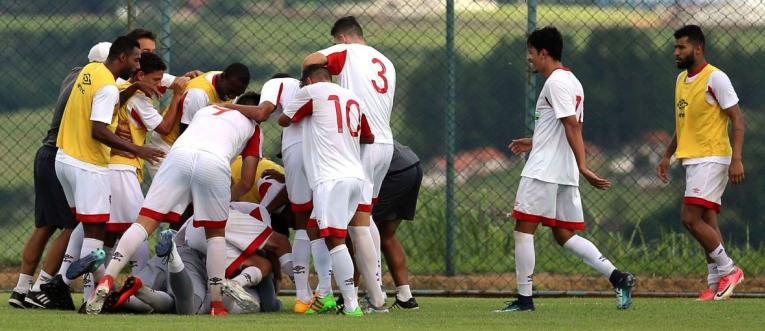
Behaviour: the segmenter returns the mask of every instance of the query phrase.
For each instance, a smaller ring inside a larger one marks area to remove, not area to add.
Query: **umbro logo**
[[[223,279],[222,279],[218,277],[211,277],[213,278],[209,278],[208,281],[211,286],[220,285],[222,284]]]
[[[302,266],[294,266],[293,269],[293,273],[296,274],[304,274],[306,270],[305,270],[306,268]]]
[[[243,274],[244,278],[246,279],[247,283],[252,283],[252,279],[250,274]]]
[[[72,255],[66,254],[65,255],[63,259],[63,262],[70,263],[74,260],[74,257]]]
[[[345,280],[344,279],[344,284],[348,286],[354,286],[354,281],[352,277],[350,278],[349,278]]]
[[[113,253],[112,260],[121,261],[124,257],[124,255],[119,252],[114,251],[116,252]]]

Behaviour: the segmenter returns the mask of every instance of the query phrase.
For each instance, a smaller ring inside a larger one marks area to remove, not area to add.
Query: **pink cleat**
[[[744,274],[742,269],[738,267],[735,267],[734,271],[722,277],[721,277],[717,292],[715,295],[714,300],[725,300],[730,298],[736,286],[740,284],[744,279]]]
[[[710,301],[714,300],[715,295],[715,291],[709,288],[706,289],[702,291],[701,291],[697,299],[697,301]]]

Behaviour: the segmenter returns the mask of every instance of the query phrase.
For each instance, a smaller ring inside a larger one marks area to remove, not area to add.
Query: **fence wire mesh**
[[[98,41],[108,41],[138,26],[158,33],[158,52],[169,62],[170,72],[178,75],[193,69],[220,70],[233,61],[248,65],[253,75],[249,89],[257,91],[273,73],[284,72],[297,76],[304,56],[331,45],[330,28],[337,17],[355,14],[363,25],[367,42],[390,58],[396,67],[398,84],[391,125],[397,140],[412,147],[420,155],[425,173],[415,221],[402,223],[399,231],[415,289],[467,293],[509,292],[515,289],[511,212],[524,160],[511,154],[506,144],[529,133],[526,102],[527,72],[525,37],[530,21],[538,26],[556,25],[564,35],[563,63],[572,69],[584,86],[587,113],[584,129],[590,167],[615,183],[609,191],[599,191],[584,184],[580,187],[588,226],[585,234],[621,269],[638,274],[640,293],[689,293],[705,287],[706,265],[702,250],[680,223],[680,206],[684,188],[684,170],[674,163],[671,184],[660,184],[653,171],[673,133],[673,86],[678,71],[674,63],[672,31],[689,22],[701,25],[707,35],[706,58],[729,75],[738,94],[747,125],[744,164],[749,175],[745,184],[729,187],[723,199],[724,212],[718,217],[729,252],[747,272],[747,282],[741,285],[740,292],[765,293],[764,219],[758,208],[765,205],[763,170],[765,160],[763,94],[758,92],[764,77],[757,72],[765,67],[765,2],[758,0],[719,1],[621,0],[519,2],[510,0],[454,0],[454,100],[448,97],[447,5],[445,0],[325,1],[316,0],[232,1],[213,0],[99,1],[10,0],[0,3],[0,34],[7,45],[0,50],[4,65],[0,95],[0,205],[6,217],[0,218],[0,238],[7,246],[0,254],[0,288],[11,289],[15,284],[23,246],[34,225],[33,157],[49,125],[60,81],[72,67],[84,65],[88,49]],[[603,291],[609,288],[608,280],[556,244],[547,228],[537,234],[535,288],[541,291]],[[447,224],[447,137],[455,138],[453,222]],[[275,160],[279,149],[280,129],[273,123],[264,123],[266,155]],[[531,86],[534,103],[543,78]],[[455,116],[445,116],[449,102],[454,102]],[[394,287],[386,272],[386,287]]]

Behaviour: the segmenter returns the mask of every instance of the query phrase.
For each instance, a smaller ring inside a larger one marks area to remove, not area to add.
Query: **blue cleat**
[[[164,258],[165,264],[171,258],[175,245],[173,239],[175,231],[168,229],[160,232],[158,238],[155,248],[155,252],[158,257]]]
[[[614,290],[615,290],[617,302],[617,309],[622,310],[628,309],[632,302],[631,297],[631,293],[636,284],[636,279],[634,275],[630,273],[624,273]]]
[[[87,273],[94,272],[102,265],[105,263],[106,253],[103,249],[99,248],[92,252],[88,255],[84,257],[73,262],[68,269],[66,273],[66,277],[71,280],[75,279]]]

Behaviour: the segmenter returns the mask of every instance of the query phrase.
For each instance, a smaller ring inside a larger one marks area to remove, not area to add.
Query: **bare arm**
[[[231,195],[231,201],[237,201],[245,194],[251,190],[256,180],[256,176],[257,166],[259,162],[260,158],[253,156],[247,156],[242,159],[242,164],[240,181],[234,184],[232,188]]]
[[[138,82],[133,83],[128,87],[119,93],[119,103],[122,104],[124,103],[138,91],[141,91],[150,98],[161,96],[156,86],[140,81],[136,81]]]
[[[252,120],[254,120],[260,123],[267,120],[270,116],[276,109],[275,105],[268,101],[264,101],[264,102],[257,106],[249,105],[227,104],[225,106],[226,108],[233,109],[239,111],[243,115]]]
[[[302,69],[304,69],[311,65],[319,64],[322,65],[327,65],[328,61],[327,57],[321,53],[317,52],[316,52],[307,56],[304,60],[302,67]]]
[[[106,123],[96,121],[92,121],[92,130],[91,134],[92,138],[112,148],[127,152],[133,154],[150,162],[155,163],[160,161],[160,158],[164,156],[163,152],[157,149],[142,146],[138,146],[122,139],[109,130]]]
[[[174,93],[171,102],[167,111],[164,115],[162,120],[158,126],[153,130],[162,135],[168,134],[172,129],[174,125],[179,119],[179,114],[178,110],[180,102],[182,98],[182,94],[178,93]]]
[[[674,154],[676,150],[677,146],[677,137],[674,133],[672,140],[668,146],[666,147],[665,151],[661,160],[657,166],[656,170],[657,172],[657,176],[662,182],[667,183],[670,181],[667,175],[667,172],[669,168],[671,158]]]
[[[283,114],[279,117],[278,122],[278,124],[283,127],[287,127],[290,126],[291,122],[291,118],[287,116],[284,114]]]
[[[738,184],[744,181],[745,177],[743,162],[743,147],[745,131],[745,124],[743,115],[738,105],[735,105],[725,110],[732,123],[732,151],[733,153],[730,167],[729,168],[729,176],[732,183]]]
[[[563,124],[567,140],[574,154],[579,171],[591,185],[599,189],[607,189],[612,184],[607,180],[599,177],[593,172],[587,168],[586,161],[586,153],[581,128],[582,128],[581,124],[578,120],[576,115],[560,118]]]

